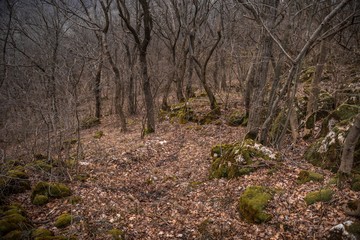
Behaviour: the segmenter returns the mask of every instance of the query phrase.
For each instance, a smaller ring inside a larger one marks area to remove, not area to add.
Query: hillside
[[[30,202],[29,191],[9,197],[11,202],[20,202],[25,209],[35,227],[44,227],[59,235],[70,236],[75,235],[79,239],[112,239],[109,230],[118,229],[124,233],[125,239],[310,239],[322,239],[330,228],[350,218],[345,216],[342,207],[348,200],[356,198],[357,194],[347,188],[339,190],[330,178],[336,176],[329,171],[315,167],[304,161],[302,156],[307,144],[303,142],[283,148],[280,162],[274,166],[265,166],[250,174],[233,179],[209,179],[209,172],[211,164],[210,150],[214,145],[239,141],[244,137],[245,128],[227,126],[223,117],[214,124],[199,125],[195,123],[180,124],[176,122],[166,120],[158,123],[157,132],[140,139],[141,119],[130,119],[128,132],[122,134],[112,116],[103,119],[101,125],[80,132],[85,156],[79,163],[80,174],[87,175],[87,180],[80,181],[75,179],[67,184],[72,190],[72,196],[80,196],[80,201],[71,204],[73,197],[52,200],[44,206],[35,206]],[[248,186],[265,186],[276,190],[265,211],[272,215],[272,220],[262,224],[245,223],[237,210],[239,198]],[[306,194],[329,186],[334,192],[331,202],[320,202],[307,206],[304,200]],[[303,184],[298,183],[298,176],[301,170],[310,170],[324,175],[324,182],[310,182]],[[55,218],[65,212],[71,213],[75,218],[68,228],[60,229],[54,227]],[[94,138],[94,134],[100,131],[104,132],[100,138]],[[33,183],[37,178],[31,178]]]

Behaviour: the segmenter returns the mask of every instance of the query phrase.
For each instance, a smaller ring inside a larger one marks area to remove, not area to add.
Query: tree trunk
[[[314,75],[314,77],[311,83],[311,89],[308,102],[307,103],[306,119],[308,119],[311,115],[317,111],[318,107],[318,100],[320,92],[320,89],[319,84],[320,84],[323,71],[326,60],[328,49],[325,40],[322,40],[320,46],[320,51],[318,60]],[[316,119],[313,120],[316,121]]]
[[[360,134],[360,113],[355,117],[355,121],[352,127],[351,127],[347,136],[344,143],[342,155],[341,160],[341,164],[339,168],[339,172],[342,173],[346,174],[350,174],[352,169],[354,158],[354,154],[355,148],[359,140]]]
[[[102,56],[98,66],[97,71],[95,78],[94,90],[95,100],[95,116],[96,118],[100,118],[101,116],[101,90],[100,88],[101,78],[103,63]]]
[[[148,75],[147,64],[146,52],[140,52],[140,59],[139,57],[140,63],[141,71],[143,83],[143,90],[145,98],[146,112],[147,123],[146,130],[147,133],[151,133],[155,131],[155,124],[153,96],[152,97],[151,87]]]

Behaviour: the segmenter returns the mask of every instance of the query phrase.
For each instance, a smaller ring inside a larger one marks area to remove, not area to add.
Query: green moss
[[[68,237],[62,236],[39,236],[41,237],[37,237],[33,240],[77,240],[77,238],[73,236]]]
[[[0,218],[0,236],[3,236],[12,231],[17,230],[21,230],[22,228],[26,228],[29,224],[29,223],[26,217],[19,213],[13,213],[7,212],[9,213],[5,215]],[[9,208],[8,212],[10,210]]]
[[[308,67],[303,70],[302,71],[300,75],[300,78],[299,78],[301,82],[306,82],[310,83],[311,82],[314,75],[315,70],[315,66],[310,66]]]
[[[343,104],[331,113],[331,117],[333,117],[338,120],[342,121],[353,117],[358,113],[360,112],[360,106],[355,105]]]
[[[150,134],[155,132],[155,130],[151,128],[144,128],[143,130],[143,134],[142,132],[143,136],[146,136]]]
[[[298,180],[297,181],[302,184],[311,181],[318,182],[322,182],[324,180],[324,176],[318,173],[309,171],[302,170],[299,174],[298,176]]]
[[[77,139],[73,138],[74,139],[69,139],[64,141],[64,144],[67,145],[73,145],[77,143]]]
[[[110,234],[114,240],[121,240],[125,239],[125,235],[123,231],[119,229],[114,228],[110,230],[109,229],[108,234]]]
[[[96,131],[94,135],[93,134],[93,138],[98,139],[99,139],[104,136],[104,135],[103,131]]]
[[[38,205],[39,206],[44,205],[49,202],[49,200],[48,196],[44,195],[36,195],[33,200],[32,202],[34,205]]]
[[[359,239],[360,237],[360,222],[358,221],[356,221],[354,222],[345,228],[347,231],[355,236],[355,239]]]
[[[264,212],[265,207],[272,198],[272,192],[268,189],[264,187],[260,186],[251,186],[247,187],[245,191],[239,199],[238,205],[238,209],[240,213],[241,218],[251,223],[260,223],[265,222],[270,220],[272,216],[269,214]]]
[[[27,167],[29,167],[34,168],[38,170],[48,172],[52,169],[52,165],[47,163],[47,160],[37,160],[35,161],[28,164],[27,163]]]
[[[0,177],[0,197],[3,197],[11,194],[20,193],[30,189],[30,182],[28,178],[29,178],[26,172],[25,171],[24,167],[18,165],[16,166],[10,166],[12,167],[6,165],[5,168],[8,168],[7,173]]]
[[[65,214],[60,215],[56,220],[54,224],[55,227],[60,228],[64,228],[70,225],[71,225],[71,224],[73,220],[73,216],[67,213],[63,213]]]
[[[230,126],[241,126],[244,122],[246,118],[246,115],[244,113],[237,111],[235,111],[229,115],[226,120],[227,124]]]
[[[198,118],[198,124],[203,125],[209,124],[215,121],[219,120],[221,113],[220,109],[218,106],[216,109],[212,110],[204,115],[205,116],[199,117]]]
[[[89,116],[89,117],[84,118],[81,122],[81,124],[80,124],[82,129],[86,129],[91,128],[100,124],[100,119],[98,118]]]
[[[210,174],[210,178],[232,178],[248,174],[256,170],[256,165],[258,160],[275,160],[278,158],[278,154],[274,153],[269,149],[261,145],[250,139],[246,139],[241,143],[229,144],[225,144],[215,145],[211,150],[211,155],[213,159],[211,166]]]
[[[3,236],[1,239],[6,240],[19,240],[23,239],[23,235],[21,230],[15,230],[13,231],[12,231]]]
[[[78,181],[84,182],[91,176],[89,174],[85,173],[81,174],[76,175],[75,179]]]
[[[323,190],[311,192],[306,195],[304,199],[308,206],[309,205],[310,205],[317,202],[327,202],[331,200],[332,198],[333,193],[331,189],[321,189]]]
[[[81,202],[82,198],[79,196],[73,196],[69,199],[71,204],[76,204]]]
[[[66,185],[59,183],[39,182],[35,185],[35,186],[32,191],[31,198],[32,202],[33,202],[36,195],[43,195],[48,197],[59,198],[66,197],[71,195],[71,191]]]
[[[55,235],[51,232],[51,231],[44,228],[38,228],[34,230],[33,230],[31,234],[32,238],[37,239],[35,238],[46,237]]]
[[[352,190],[358,192],[360,191],[360,181],[355,181],[357,182],[352,182],[351,187]]]
[[[233,144],[220,144],[213,146],[211,149],[211,155],[213,158],[217,158],[222,156],[228,154],[228,152],[232,150],[234,146]]]

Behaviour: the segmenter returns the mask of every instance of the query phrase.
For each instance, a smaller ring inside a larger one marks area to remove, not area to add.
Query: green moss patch
[[[309,171],[307,171],[303,170],[299,173],[297,182],[301,184],[312,181],[315,182],[322,182],[324,180],[324,176],[318,173]]]
[[[125,234],[122,230],[114,228],[110,230],[109,229],[108,234],[110,234],[112,237],[112,239],[117,240],[121,240],[125,239]]]
[[[268,203],[272,198],[272,191],[264,187],[260,186],[251,186],[247,187],[245,191],[239,199],[238,204],[238,209],[240,213],[241,218],[251,223],[260,223],[268,221],[273,217],[264,211]]]
[[[52,169],[53,166],[47,162],[48,161],[44,159],[42,160],[37,160],[26,165],[29,168],[35,168],[33,169],[38,170],[48,172]]]
[[[104,136],[104,135],[103,131],[96,131],[94,135],[93,134],[93,138],[98,139],[99,139]]]
[[[35,205],[40,205],[38,206],[44,205],[49,202],[49,197],[45,195],[42,195],[39,194],[35,195],[35,196],[32,202]]]
[[[25,215],[25,213],[23,209],[19,206],[15,205],[11,205],[9,206],[3,206],[1,207],[2,213],[0,216],[0,239],[22,239],[21,237],[31,226],[30,222]]]
[[[35,185],[35,186],[32,191],[31,198],[32,203],[34,203],[34,200],[37,196],[41,195],[46,196],[49,198],[59,198],[66,197],[71,195],[71,190],[66,185],[59,183],[39,182]]]
[[[276,152],[250,139],[246,139],[241,143],[215,145],[211,150],[212,162],[210,172],[210,178],[232,178],[248,174],[254,171],[259,167],[259,163],[264,160],[277,160],[279,156]]]
[[[89,117],[84,118],[81,122],[81,124],[80,124],[82,129],[86,129],[91,128],[100,124],[100,119],[98,118],[89,116]]]
[[[328,202],[332,199],[333,191],[330,189],[321,189],[323,190],[311,192],[306,195],[304,199],[308,206],[309,205],[310,205],[317,202]]]
[[[5,174],[0,174],[0,198],[3,198],[8,195],[19,193],[21,193],[27,190],[31,189],[30,183],[28,175],[25,171],[24,167],[19,165],[12,165],[10,166],[6,163],[4,166]]]
[[[226,121],[227,125],[236,127],[237,126],[246,126],[247,120],[246,114],[238,111],[235,111],[228,116],[227,115]]]
[[[51,231],[44,228],[38,228],[34,230],[33,230],[31,234],[32,238],[37,239],[45,237],[50,237],[55,235],[51,232]]]
[[[54,224],[55,227],[60,228],[64,228],[72,224],[73,218],[73,216],[67,213],[63,213],[65,214],[60,215],[56,220]]]

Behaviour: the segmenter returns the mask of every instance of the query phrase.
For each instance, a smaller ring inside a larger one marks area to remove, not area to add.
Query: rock
[[[309,147],[304,154],[304,158],[309,162],[316,166],[322,167],[330,170],[336,172],[340,166],[342,149],[346,136],[356,114],[360,111],[360,107],[358,106],[344,104],[340,106],[327,117],[323,120],[322,129],[322,136],[326,131],[326,134],[318,139],[313,143]],[[360,161],[360,139],[355,147],[354,158],[354,170],[360,170]]]
[[[70,225],[71,225],[71,224],[73,220],[73,216],[67,213],[63,213],[65,214],[60,215],[56,220],[54,224],[55,227],[60,228],[64,228]]]
[[[330,229],[326,239],[331,240],[355,240],[360,238],[360,224],[357,220],[357,222],[350,221],[346,221],[346,222],[339,224],[335,226]]]
[[[268,221],[273,217],[269,214],[264,212],[265,207],[272,198],[273,192],[267,188],[260,186],[251,186],[247,187],[245,191],[239,199],[238,205],[238,209],[240,213],[241,218],[251,223],[260,223]]]
[[[322,182],[324,180],[324,176],[318,173],[313,172],[309,171],[302,170],[299,174],[298,177],[297,181],[301,184],[312,181],[317,182]]]
[[[317,202],[328,202],[332,199],[333,191],[330,189],[321,189],[323,190],[311,192],[306,195],[304,199],[308,206],[309,205],[310,205]]]
[[[239,126],[246,126],[247,124],[247,119],[246,114],[238,111],[235,111],[229,115],[226,120],[227,125],[236,127]]]
[[[254,171],[258,168],[262,161],[273,160],[278,160],[280,155],[276,152],[250,139],[245,139],[242,143],[228,144],[215,145],[211,150],[212,161],[210,173],[210,178],[232,178],[248,174]]]

